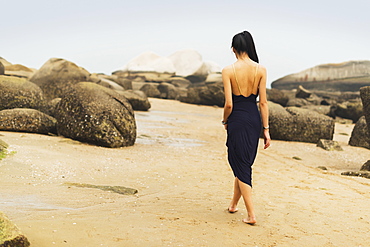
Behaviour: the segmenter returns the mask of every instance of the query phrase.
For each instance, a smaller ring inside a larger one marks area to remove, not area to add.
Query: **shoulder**
[[[232,73],[233,70],[232,65],[229,65],[225,67],[222,69],[222,75],[230,75],[228,74]]]
[[[232,69],[232,65],[229,65],[227,66],[222,69],[222,73],[231,71]]]
[[[267,72],[266,67],[262,66],[264,65],[258,64],[258,74],[266,74]]]

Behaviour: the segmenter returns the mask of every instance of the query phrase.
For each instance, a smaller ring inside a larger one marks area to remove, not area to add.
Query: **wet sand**
[[[231,198],[233,176],[226,159],[225,132],[220,122],[223,109],[217,107],[192,105],[169,100],[151,99],[152,109],[148,112],[136,112],[138,135],[136,144],[132,147],[112,149],[84,144],[61,137],[0,131],[0,137],[10,145],[9,150],[17,152],[0,162],[0,210],[18,225],[31,242],[31,246],[41,247],[64,246],[260,246],[370,246],[368,234],[370,230],[370,180],[365,178],[340,176],[341,171],[357,171],[370,157],[370,150],[347,145],[353,125],[337,124],[334,139],[339,141],[345,151],[328,152],[309,143],[274,141],[271,148],[263,151],[261,139],[253,176],[255,205],[258,223],[252,227],[240,221],[246,216],[244,204],[240,202],[238,213],[230,214],[225,211]],[[84,183],[98,185],[123,186],[137,189],[138,193],[134,195],[124,195],[92,188],[83,188],[65,185],[64,183]],[[327,170],[320,170],[317,166],[325,166]]]

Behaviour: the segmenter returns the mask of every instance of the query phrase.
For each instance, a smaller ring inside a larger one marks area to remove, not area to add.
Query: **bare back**
[[[259,82],[260,82],[259,65],[256,63],[249,61],[239,60],[232,65],[233,72],[230,76],[231,85],[232,89],[232,93],[235,95],[242,95],[246,97],[250,96],[251,94],[258,95]]]

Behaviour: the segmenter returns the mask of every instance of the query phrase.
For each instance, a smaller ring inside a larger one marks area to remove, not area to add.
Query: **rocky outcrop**
[[[26,237],[24,236],[16,225],[12,223],[6,215],[1,212],[0,213],[0,246],[3,247],[26,247],[30,246],[30,244]]]
[[[151,52],[144,53],[134,58],[125,65],[120,73],[126,73],[125,77],[131,78],[133,79],[139,76],[144,76],[146,82],[167,82],[167,79],[175,75],[186,78],[192,82],[204,82],[209,74],[219,72],[221,72],[221,68],[213,62],[207,61],[203,61],[202,57],[196,50],[180,50],[167,57],[163,57]]]
[[[368,133],[370,133],[370,97],[370,86],[366,86],[368,87],[362,87],[360,90],[360,94],[363,106],[363,113],[365,117],[367,123]]]
[[[272,88],[292,90],[296,88],[300,85],[307,89],[321,90],[326,91],[350,91],[354,92],[359,90],[361,87],[370,85],[370,61],[351,61],[337,64],[325,64],[316,66],[298,73],[289,75],[272,82]]]
[[[56,110],[57,128],[59,134],[80,141],[106,147],[114,148],[133,145],[136,138],[136,124],[134,114],[132,107],[125,97],[112,90],[96,84],[88,82],[81,82],[71,87],[69,91],[65,93],[58,105]]]
[[[143,111],[147,111],[150,109],[151,105],[145,93],[139,90],[127,90],[123,91],[117,91],[117,92],[125,97],[129,102],[134,110]]]
[[[25,108],[42,109],[44,105],[44,102],[42,90],[35,84],[27,80],[16,77],[6,76],[0,76],[0,110],[6,109],[19,108]]]
[[[24,132],[44,134],[52,133],[56,133],[56,121],[54,118],[34,109],[18,108],[13,109],[9,109],[0,111],[0,130],[11,131]]]
[[[180,98],[180,101],[187,103],[195,104],[208,105],[214,105],[222,107],[224,104],[224,97],[223,84],[219,83],[212,83],[208,84],[203,84],[200,86],[195,86],[188,88],[187,96],[185,97]]]
[[[35,83],[42,89],[44,93],[44,97],[49,100],[63,96],[68,89],[79,82],[87,81],[91,81],[89,72],[73,63],[63,59],[55,58],[50,58],[30,79],[30,81]]]
[[[321,139],[332,140],[334,131],[334,120],[329,117],[310,110],[293,107],[285,108],[278,104],[269,101],[269,118],[270,134],[272,139],[290,141],[297,141],[313,143],[317,143]]]

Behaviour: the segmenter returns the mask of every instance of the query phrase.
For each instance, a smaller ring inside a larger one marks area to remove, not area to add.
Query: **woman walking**
[[[268,121],[268,109],[266,91],[266,69],[260,65],[252,36],[249,32],[245,31],[235,35],[232,40],[232,49],[235,54],[237,61],[233,64],[228,66],[223,69],[222,74],[225,97],[225,103],[222,123],[227,131],[228,160],[235,176],[233,197],[228,208],[229,213],[234,213],[238,211],[237,206],[239,200],[242,195],[249,216],[242,222],[252,225],[256,223],[256,219],[252,199],[252,166],[256,156],[259,138],[261,130],[261,119],[262,119],[264,142],[264,150],[270,146],[270,139]],[[259,96],[260,113],[255,99]]]

